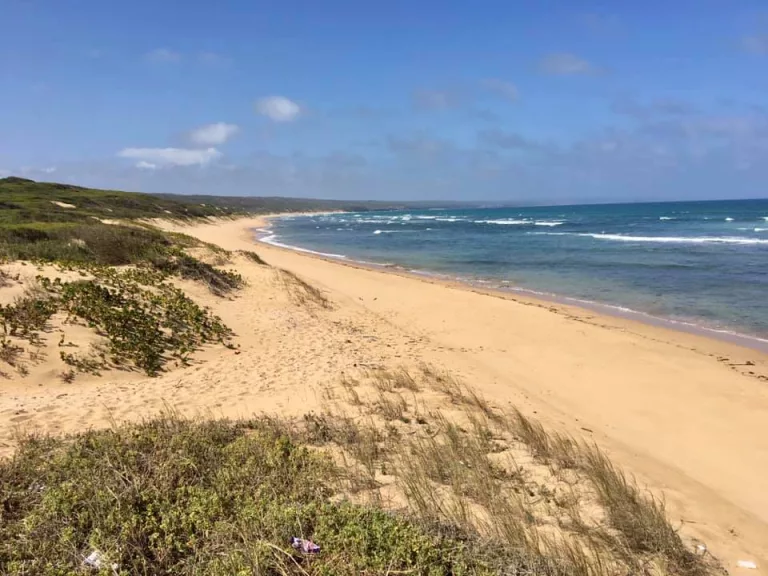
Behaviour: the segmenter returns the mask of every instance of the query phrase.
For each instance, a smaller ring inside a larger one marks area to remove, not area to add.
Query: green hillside
[[[129,219],[167,217],[187,219],[197,217],[230,215],[237,212],[225,206],[202,206],[198,203],[186,202],[139,193],[92,189],[66,184],[37,182],[22,178],[11,177],[0,179],[0,226],[27,224],[32,222],[59,223],[87,222],[95,219]]]

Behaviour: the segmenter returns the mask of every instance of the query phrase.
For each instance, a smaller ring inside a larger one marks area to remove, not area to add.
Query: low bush
[[[151,266],[165,274],[193,280],[205,284],[213,294],[222,296],[242,287],[245,283],[241,275],[228,271],[220,270],[185,253],[181,250],[175,248],[151,260]]]
[[[139,263],[161,254],[174,244],[160,231],[134,226],[96,223],[43,225],[38,223],[0,228],[0,255],[9,260],[33,260],[51,262],[90,263],[104,265],[122,265]]]
[[[57,309],[68,314],[68,321],[82,320],[108,339],[109,363],[119,366],[134,365],[150,375],[156,375],[171,357],[185,365],[192,353],[203,344],[213,342],[227,344],[232,334],[219,318],[197,305],[180,290],[162,281],[154,283],[152,289],[144,288],[135,280],[140,271],[131,271],[125,274],[111,270],[100,275],[99,279],[68,282],[39,278],[42,287],[50,293]],[[79,365],[73,360],[70,365]]]
[[[27,295],[16,299],[13,303],[5,306],[0,305],[0,325],[5,336],[13,336],[26,339],[34,339],[39,331],[43,330],[52,315],[56,312],[57,306],[55,302],[49,298],[45,297],[40,298],[32,295]]]
[[[84,559],[96,551],[104,574],[290,574],[335,575],[386,574],[458,575],[501,573],[503,554],[491,548],[483,552],[466,534],[423,525],[380,510],[331,501],[338,472],[328,457],[292,442],[267,420],[192,422],[167,416],[141,424],[60,439],[27,437],[11,460],[0,463],[0,573],[55,575],[84,571]],[[323,550],[310,558],[290,548],[290,537],[312,538]]]

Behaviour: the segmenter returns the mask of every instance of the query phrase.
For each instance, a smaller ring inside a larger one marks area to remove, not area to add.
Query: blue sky
[[[383,3],[345,0],[222,1],[0,0],[0,174],[140,191],[240,195],[284,195],[335,198],[444,199],[562,202],[768,197],[768,10],[759,1],[690,0],[633,2],[392,0]]]

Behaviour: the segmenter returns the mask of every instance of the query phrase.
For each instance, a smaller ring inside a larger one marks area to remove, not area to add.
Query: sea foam
[[[740,237],[677,237],[671,236],[667,237],[663,236],[628,236],[616,234],[585,234],[578,234],[580,235],[602,240],[607,240],[625,242],[639,242],[704,244],[732,244],[751,245],[768,244],[768,240]]]
[[[290,249],[295,251],[318,255],[321,256],[339,259],[345,259],[348,257],[340,254],[326,253],[307,249],[282,243],[277,241],[277,235],[273,234],[265,237],[259,238],[261,242],[275,246]]]
[[[538,221],[526,219],[497,219],[493,220],[475,220],[474,223],[483,224],[506,225],[530,225],[552,227],[559,226],[565,223],[565,221],[559,220],[544,220]]]
[[[617,234],[595,233],[542,232],[531,232],[531,234],[544,235],[589,237],[594,239],[624,242],[668,243],[689,244],[727,244],[750,245],[768,245],[768,239],[760,239],[741,237],[687,237],[665,236],[634,236]]]
[[[475,223],[484,224],[507,225],[530,225],[534,223],[529,220],[507,219],[496,219],[494,220],[478,220],[472,221]]]

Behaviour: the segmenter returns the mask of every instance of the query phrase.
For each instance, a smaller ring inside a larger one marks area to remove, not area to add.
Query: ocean
[[[760,348],[768,346],[768,200],[723,201],[539,207],[420,210],[332,214],[276,218],[271,229],[259,235],[262,241],[346,259],[400,267],[408,271],[451,279],[495,289],[524,292],[651,321],[669,323],[685,329],[702,330]]]

